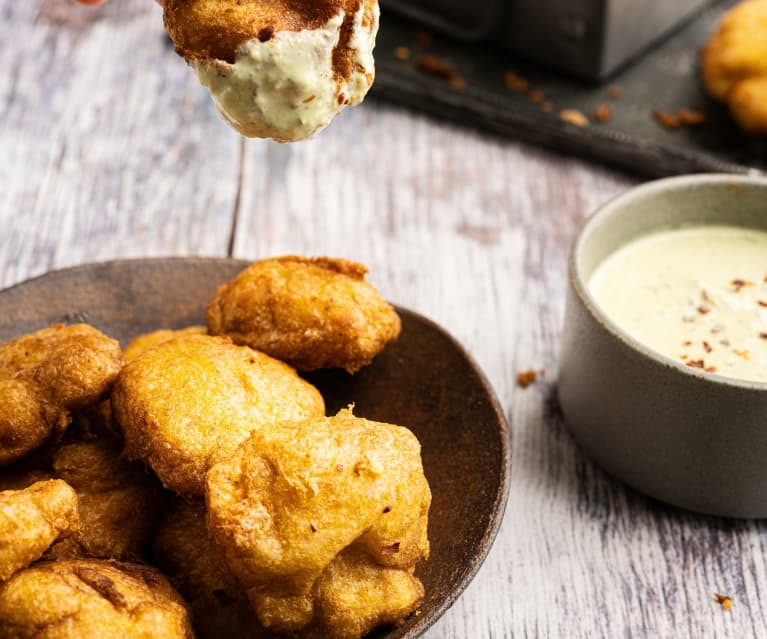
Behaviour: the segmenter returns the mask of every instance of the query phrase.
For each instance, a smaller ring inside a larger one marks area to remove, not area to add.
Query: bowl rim
[[[673,370],[689,379],[715,385],[720,388],[729,387],[748,391],[767,392],[767,382],[752,381],[731,377],[717,373],[707,373],[686,365],[643,344],[617,325],[603,310],[589,290],[578,263],[585,244],[596,229],[605,224],[612,224],[611,216],[618,215],[624,205],[635,200],[653,197],[659,194],[687,189],[694,186],[755,187],[767,191],[767,177],[718,173],[706,173],[670,177],[651,181],[633,187],[613,197],[596,209],[582,224],[572,244],[568,261],[568,278],[578,300],[592,318],[613,338],[657,365]]]

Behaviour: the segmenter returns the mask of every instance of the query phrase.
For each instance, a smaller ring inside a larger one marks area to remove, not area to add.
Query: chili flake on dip
[[[600,264],[589,280],[588,288],[606,316],[635,339],[653,350],[703,371],[751,381],[767,381],[767,232],[740,227],[720,226],[695,226],[655,232],[635,240],[620,248]]]

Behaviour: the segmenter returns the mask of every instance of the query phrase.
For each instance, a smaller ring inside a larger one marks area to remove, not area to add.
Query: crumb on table
[[[539,374],[539,371],[532,369],[517,373],[517,385],[523,389],[528,387],[535,382]],[[544,373],[542,369],[540,374]]]
[[[716,603],[720,604],[723,610],[727,611],[731,610],[732,606],[732,599],[730,596],[716,593],[714,595]]]

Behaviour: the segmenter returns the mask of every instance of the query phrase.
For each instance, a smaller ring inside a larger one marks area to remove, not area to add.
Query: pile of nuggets
[[[356,639],[378,626],[400,624],[422,601],[425,589],[413,573],[418,560],[428,557],[427,521],[431,498],[416,437],[404,427],[366,420],[347,409],[327,418],[321,393],[296,372],[335,367],[355,373],[400,333],[400,317],[365,279],[365,266],[339,259],[284,257],[258,261],[217,290],[206,311],[207,326],[157,332],[138,337],[122,351],[117,342],[89,325],[53,326],[0,345],[0,635],[4,638],[213,638],[291,637]]]

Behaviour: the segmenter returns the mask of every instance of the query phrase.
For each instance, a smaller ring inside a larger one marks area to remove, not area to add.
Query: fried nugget
[[[352,373],[367,365],[385,346],[399,335],[401,328],[400,319],[394,310],[365,279],[367,269],[364,265],[341,259],[288,256],[257,261],[243,271],[233,280],[221,286],[207,307],[206,319],[211,334],[228,335],[238,344],[245,344],[285,361],[300,370],[308,371],[323,368],[342,368]]]
[[[358,639],[377,627],[399,624],[417,608],[424,595],[423,584],[408,570],[380,567],[364,553],[352,546],[342,551],[321,574],[308,595],[296,597],[272,597],[254,588],[249,593],[253,606],[263,620],[273,631],[301,636],[307,639]]]
[[[139,336],[133,339],[123,350],[123,354],[126,362],[129,362],[135,359],[146,351],[172,339],[193,335],[207,334],[207,326],[191,326],[180,329],[163,329]]]
[[[42,562],[16,573],[11,579],[0,586],[0,635],[5,639],[115,639],[194,639],[186,605],[162,574],[148,566],[100,560],[67,560],[52,562]]]
[[[65,444],[54,454],[53,469],[56,476],[67,481],[76,491],[79,503],[81,527],[77,533],[53,545],[45,557],[49,559],[88,557],[110,559],[143,559],[154,526],[164,505],[164,494],[157,480],[147,472],[141,464],[126,462],[121,455],[121,443],[116,440],[101,439],[93,441]]]
[[[326,126],[345,106],[360,104],[373,82],[375,70],[373,52],[379,19],[378,0],[167,0],[164,11],[165,26],[178,51],[195,70],[202,84],[208,88],[223,119],[244,136],[272,138],[283,143],[308,138]]]
[[[767,135],[767,74],[761,76],[749,78],[737,83],[729,94],[727,102],[733,117],[743,131],[749,134],[763,136]],[[767,38],[767,30],[764,37]]]
[[[11,490],[0,492],[0,581],[6,580],[17,571],[39,558],[58,537],[77,531],[79,521],[77,497],[73,489],[63,481],[59,480],[39,481],[22,490]],[[0,636],[4,636],[0,624]]]
[[[189,501],[175,499],[171,503],[155,532],[152,546],[154,562],[170,577],[172,582],[189,603],[196,635],[200,639],[217,639],[221,637],[250,638],[266,636],[250,607],[244,591],[221,558],[220,553],[210,540],[207,532],[205,503],[201,499]]]
[[[767,134],[767,109],[764,105],[767,98],[767,6],[767,0],[745,0],[726,13],[719,26],[703,50],[701,58],[701,71],[703,83],[707,92],[713,99],[727,103],[734,117],[744,131],[751,134]]]
[[[0,466],[12,463],[40,447],[55,434],[63,432],[71,421],[71,412],[81,410],[98,402],[109,390],[122,366],[122,357],[118,342],[84,323],[66,327],[58,325],[16,338],[0,346]]]
[[[335,619],[351,619],[367,604],[369,613],[360,617],[360,629],[370,623],[401,620],[400,610],[410,611],[420,599],[420,590],[413,586],[410,597],[400,597],[391,609],[373,596],[366,604],[360,600],[365,574],[370,575],[370,589],[389,578],[372,568],[390,568],[410,574],[418,560],[428,555],[427,523],[431,494],[422,468],[419,443],[409,429],[365,420],[344,409],[335,417],[280,424],[280,428],[256,430],[229,459],[210,468],[207,479],[208,528],[214,542],[221,547],[229,567],[245,587],[263,626],[283,632],[298,632],[320,622],[328,632]],[[323,581],[317,582],[340,552],[353,545],[357,555],[349,559],[359,570],[344,562]],[[335,587],[337,572],[350,572],[348,600]],[[327,591],[324,610],[312,593],[315,587]],[[361,567],[370,563],[370,573]],[[403,598],[411,603],[402,607]]]
[[[205,474],[210,466],[226,458],[253,430],[267,428],[282,420],[301,419],[324,415],[324,402],[318,390],[298,376],[292,368],[262,353],[232,344],[227,338],[198,335],[168,341],[146,352],[125,367],[112,392],[112,407],[124,434],[127,458],[144,460],[155,472],[165,487],[185,496],[203,495]]]

